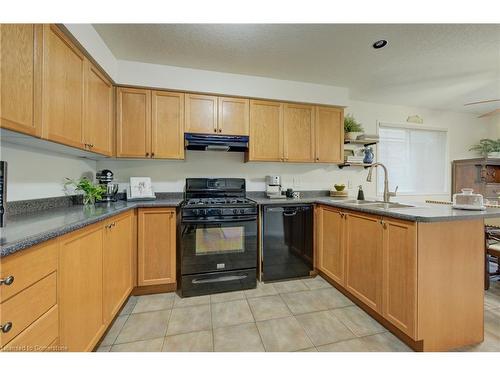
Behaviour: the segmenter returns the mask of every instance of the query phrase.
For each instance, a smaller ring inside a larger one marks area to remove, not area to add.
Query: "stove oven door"
[[[181,245],[181,275],[190,275],[204,273],[250,269],[257,267],[257,217],[253,215],[227,218],[183,218],[182,222]]]

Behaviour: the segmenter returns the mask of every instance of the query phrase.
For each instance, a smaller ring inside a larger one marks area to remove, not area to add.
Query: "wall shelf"
[[[366,169],[367,168],[371,167],[374,164],[360,163],[350,163],[346,162],[344,163],[338,164],[338,166],[341,170],[342,169],[345,167],[362,167]]]
[[[380,141],[379,140],[371,139],[362,139],[360,140],[344,140],[344,144],[362,145],[365,147],[376,144]]]

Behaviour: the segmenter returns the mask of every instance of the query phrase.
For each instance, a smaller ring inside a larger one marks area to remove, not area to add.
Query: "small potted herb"
[[[345,116],[344,121],[344,128],[345,138],[351,140],[355,140],[361,135],[364,133],[364,130],[361,124],[362,123],[357,122],[352,115],[349,114]]]
[[[487,158],[500,158],[500,139],[495,140],[491,139],[481,139],[478,144],[475,145],[470,148],[469,151],[475,151],[481,154]]]
[[[98,184],[95,184],[86,177],[83,177],[79,179],[74,179],[66,178],[65,187],[70,186],[74,187],[75,191],[83,193],[83,203],[87,206],[95,204],[96,200],[101,200],[106,190],[104,187]]]

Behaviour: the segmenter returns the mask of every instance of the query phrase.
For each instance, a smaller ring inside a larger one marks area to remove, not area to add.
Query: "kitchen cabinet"
[[[346,263],[346,280],[345,287],[350,292],[375,311],[381,313],[382,293],[382,246],[383,242],[382,238],[383,232],[381,221],[378,217],[370,215],[353,213],[350,212],[345,215],[346,224],[345,239]]]
[[[249,150],[248,161],[283,161],[283,103],[268,101],[250,100],[250,127]]]
[[[345,245],[344,247],[345,214],[341,210],[329,207],[318,206],[316,218],[317,242],[317,257],[318,255],[317,267],[327,275],[341,285],[345,286]]]
[[[286,103],[284,106],[284,130],[283,135],[284,161],[289,162],[314,162],[315,158],[314,118],[314,106]]]
[[[184,159],[184,93],[161,91],[152,91],[152,107],[151,156],[156,159],[160,158],[171,159]]]
[[[211,134],[218,133],[217,114],[218,116],[217,105],[218,101],[216,96],[194,94],[188,93],[185,97],[185,131],[188,133],[194,133]]]
[[[175,209],[169,208],[141,208],[138,212],[138,286],[157,285],[175,283],[176,279],[176,213]]]
[[[382,283],[383,287],[382,298],[382,315],[389,321],[410,337],[416,337],[417,273],[417,247],[416,224],[413,222],[384,218],[382,220],[383,234],[383,258],[382,272],[383,278]]]
[[[249,99],[242,98],[220,97],[218,99],[218,133],[225,135],[241,135],[239,136],[249,135]]]
[[[82,52],[54,25],[43,25],[43,68],[42,96],[43,100],[42,119],[43,138],[56,142],[79,148],[85,148],[83,137],[84,92],[85,82],[85,58]]]
[[[138,158],[149,158],[151,154],[151,90],[120,87],[117,90],[116,107],[117,113],[116,130],[117,134],[116,145],[116,151],[117,157]]]
[[[128,297],[133,287],[133,245],[132,241],[133,237],[133,213],[129,212],[106,221],[103,229],[104,233],[103,241],[104,241],[102,262],[103,272],[103,322],[106,324],[110,323]]]
[[[322,163],[341,163],[344,161],[343,150],[344,130],[343,122],[343,110],[338,108],[321,106],[315,106],[315,161]]]
[[[84,128],[83,136],[84,146],[87,150],[104,155],[111,156],[113,152],[114,117],[113,96],[114,89],[112,83],[91,63],[87,60],[85,63],[85,107],[83,130]]]
[[[60,344],[70,351],[90,351],[97,343],[105,329],[103,321],[103,227],[98,223],[88,228],[72,233],[61,238],[59,258],[59,278],[58,282],[60,321]]]
[[[42,37],[43,25],[27,24],[1,24],[0,29],[0,127],[38,137],[41,136],[41,87]]]

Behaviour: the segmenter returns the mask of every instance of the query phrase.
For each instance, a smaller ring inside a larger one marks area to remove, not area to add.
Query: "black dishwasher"
[[[284,205],[282,206],[264,206],[263,219],[263,240],[262,244],[263,266],[263,271],[262,280],[269,281],[308,276],[313,269],[313,210],[312,205]]]

